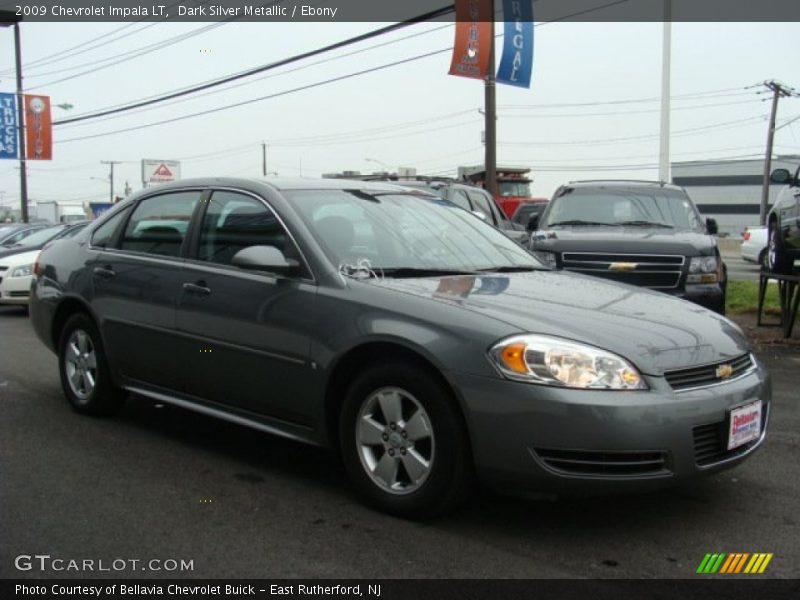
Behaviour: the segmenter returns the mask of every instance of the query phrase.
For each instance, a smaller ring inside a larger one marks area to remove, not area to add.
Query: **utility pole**
[[[779,98],[793,95],[797,93],[793,89],[774,81],[768,81],[763,84],[768,90],[773,91],[773,96],[768,131],[767,142],[764,165],[759,222],[763,227],[766,223],[767,207],[768,203],[771,166],[771,159],[772,155],[776,116]]]
[[[266,143],[262,142],[261,147],[262,145],[262,174],[265,178],[267,174],[267,154],[266,147],[267,149]]]
[[[490,44],[488,72],[485,81],[485,189],[494,197],[497,192],[497,182],[496,135],[496,99],[495,54],[495,43],[494,0],[491,0]]]
[[[671,66],[671,0],[664,0],[664,15],[662,49],[662,84],[660,118],[660,140],[659,163],[659,181],[670,182],[670,164],[669,153],[670,131],[670,92]]]
[[[14,25],[15,47],[15,57],[16,75],[18,122],[19,137],[18,146],[20,154],[20,168],[21,220],[26,223],[29,222],[28,207],[28,196],[26,162],[26,148],[24,118],[24,97],[22,83],[21,41],[19,23],[15,21]]]
[[[108,164],[110,167],[110,173],[109,177],[110,187],[110,202],[114,203],[114,164],[120,164],[120,161],[99,161],[103,164]]]

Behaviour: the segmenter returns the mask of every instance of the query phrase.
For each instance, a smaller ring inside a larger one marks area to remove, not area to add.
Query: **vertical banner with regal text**
[[[496,82],[526,88],[530,88],[533,57],[533,0],[503,0],[504,22],[504,40],[502,57],[496,78]]]
[[[33,95],[23,95],[25,114],[25,128],[26,158],[30,160],[52,160],[52,126],[49,96]]]
[[[492,10],[493,1],[489,0],[455,0],[456,14],[455,40],[449,74],[464,77],[482,79],[486,77],[489,69],[490,49],[492,41],[491,36],[491,23],[494,17]]]
[[[0,93],[0,159],[19,159],[17,111],[16,95],[8,93]]]

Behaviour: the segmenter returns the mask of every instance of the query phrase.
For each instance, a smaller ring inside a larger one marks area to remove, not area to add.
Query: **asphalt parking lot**
[[[429,523],[408,522],[379,514],[363,506],[347,484],[341,467],[330,453],[133,397],[116,419],[83,418],[72,411],[60,392],[55,357],[35,339],[24,310],[0,307],[0,537],[0,577],[94,577],[93,573],[18,571],[14,560],[21,555],[45,554],[63,559],[192,561],[191,572],[140,572],[138,567],[102,574],[117,577],[276,578],[356,577],[429,578],[692,578],[706,552],[769,552],[775,555],[762,577],[800,578],[800,529],[798,525],[800,413],[796,384],[800,365],[800,348],[769,344],[758,351],[774,377],[774,401],[766,446],[741,466],[681,488],[645,495],[593,498],[512,498],[479,489],[458,513]]]

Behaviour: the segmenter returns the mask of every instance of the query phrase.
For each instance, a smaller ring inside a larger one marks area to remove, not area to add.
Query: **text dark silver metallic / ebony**
[[[770,378],[736,325],[720,315],[665,294],[566,271],[552,271],[492,226],[445,199],[411,192],[387,183],[334,180],[258,180],[209,178],[182,181],[145,190],[119,205],[78,235],[45,247],[37,261],[30,310],[37,336],[57,354],[64,394],[78,413],[113,414],[130,392],[303,442],[330,446],[340,452],[349,477],[364,497],[383,510],[403,516],[427,516],[445,511],[463,496],[474,476],[493,487],[521,491],[633,491],[666,485],[734,465],[758,449],[766,435],[771,395]]]

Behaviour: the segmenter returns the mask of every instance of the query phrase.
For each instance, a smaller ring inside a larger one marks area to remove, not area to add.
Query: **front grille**
[[[25,291],[13,291],[9,293],[9,297],[21,298],[29,296],[29,292]]]
[[[672,289],[679,287],[685,257],[680,255],[630,254],[620,254],[577,252],[564,252],[562,256],[562,268],[569,270],[605,278],[620,282],[656,289]]]
[[[729,451],[727,447],[728,423],[726,419],[725,421],[699,426],[693,428],[694,448],[695,463],[699,466],[707,466],[742,455],[759,443],[759,438]],[[765,430],[767,422],[768,407],[762,410],[761,421],[761,427],[762,435]]]
[[[542,463],[551,470],[560,474],[573,475],[596,476],[627,477],[663,475],[669,474],[666,453],[657,451],[633,452],[606,452],[575,450],[551,449],[537,449],[535,451]]]
[[[681,390],[712,385],[733,379],[742,375],[755,366],[750,354],[744,354],[734,359],[702,366],[670,371],[664,374],[667,381],[674,390]],[[729,373],[726,367],[730,367]]]

